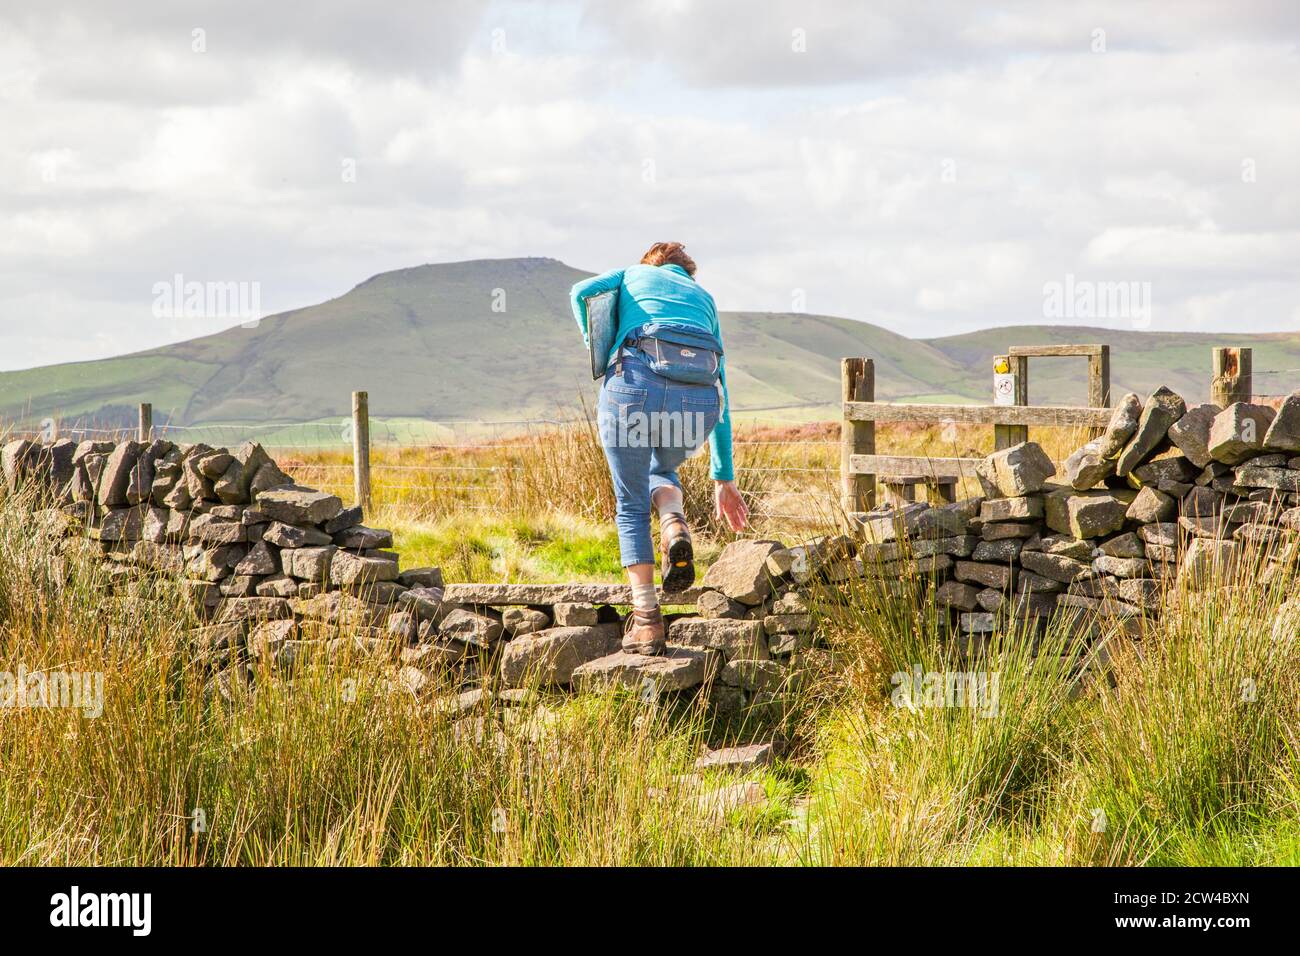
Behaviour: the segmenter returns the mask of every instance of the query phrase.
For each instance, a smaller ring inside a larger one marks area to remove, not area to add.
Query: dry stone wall
[[[1194,588],[1247,556],[1264,557],[1267,575],[1294,557],[1300,529],[1300,392],[1290,396],[1278,411],[1264,405],[1194,406],[1162,387],[1145,400],[1126,394],[1103,433],[1068,457],[1061,476],[1039,446],[1028,442],[994,453],[979,465],[983,496],[939,507],[916,503],[853,515],[854,535],[829,535],[790,548],[774,541],[741,540],[727,545],[695,590],[666,599],[696,611],[668,616],[669,652],[659,657],[625,654],[619,649],[627,586],[447,583],[438,568],[402,568],[390,531],[365,526],[362,512],[332,495],[296,485],[256,441],[231,449],[169,442],[11,441],[0,450],[6,492],[25,492],[60,552],[86,551],[106,569],[106,586],[127,588],[149,574],[178,580],[200,621],[192,633],[193,656],[220,690],[255,681],[258,663],[285,670],[310,657],[365,653],[387,661],[395,687],[423,697],[450,677],[470,699],[488,690],[513,694],[534,686],[582,691],[619,685],[645,693],[705,693],[720,711],[782,706],[806,672],[829,665],[809,604],[809,592],[871,579],[894,588],[916,587],[948,613],[953,633],[969,648],[1014,620],[1032,629],[1063,613],[1091,628],[1102,618],[1133,630],[1160,613],[1177,575]]]
[[[781,705],[803,665],[817,654],[808,602],[801,588],[833,563],[853,554],[848,537],[824,538],[789,550],[776,542],[740,541],[727,547],[696,589],[664,600],[696,608],[696,613],[668,615],[669,653],[654,658],[620,651],[628,586],[446,583],[438,568],[403,568],[389,531],[365,526],[361,508],[345,506],[337,496],[296,485],[256,441],[230,449],[158,440],[147,442],[9,441],[0,452],[7,492],[25,492],[64,553],[80,548],[104,566],[106,586],[127,588],[146,575],[178,579],[200,623],[192,633],[194,658],[212,672],[218,690],[253,681],[260,662],[287,670],[308,657],[369,653],[391,662],[394,685],[421,696],[450,678],[472,695],[488,683],[508,690],[534,687],[588,689],[619,685],[654,694],[704,691],[721,710]]]
[[[1180,582],[1193,592],[1245,562],[1261,568],[1263,582],[1295,562],[1300,526],[1300,391],[1289,396],[1279,408],[1247,403],[1187,406],[1182,398],[1163,386],[1143,401],[1135,393],[1123,396],[1103,433],[1068,456],[1062,476],[1039,446],[1029,441],[992,454],[976,468],[984,496],[934,508],[920,503],[854,515],[867,543],[838,576],[894,579],[919,570],[928,575],[937,602],[949,611],[955,630],[975,645],[1014,619],[1032,631],[1062,612],[1089,629],[1102,620],[1116,622],[1135,636],[1180,590],[1169,586]]]

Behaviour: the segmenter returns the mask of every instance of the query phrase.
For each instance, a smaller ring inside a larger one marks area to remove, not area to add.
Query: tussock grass
[[[833,604],[829,623],[845,668],[835,707],[821,721],[820,760],[813,780],[814,812],[821,825],[807,849],[810,862],[934,865],[971,864],[1133,865],[1279,864],[1296,862],[1297,729],[1300,725],[1300,620],[1277,626],[1280,604],[1295,591],[1294,568],[1262,587],[1257,566],[1250,564],[1203,592],[1176,591],[1172,609],[1136,643],[1102,620],[1098,644],[1110,654],[1113,682],[1080,675],[1071,663],[1085,650],[1060,620],[1036,642],[1016,632],[999,635],[982,653],[964,655],[956,642],[944,642],[921,582],[863,582]],[[989,718],[977,708],[892,706],[887,694],[892,675],[911,672],[985,671],[999,675],[997,716]]]
[[[1078,742],[1078,770],[1073,781],[1079,807],[1106,815],[1106,837],[1080,849],[1086,862],[1176,863],[1200,841],[1267,829],[1296,814],[1296,728],[1300,726],[1300,654],[1295,623],[1275,630],[1280,602],[1293,591],[1294,578],[1259,586],[1255,567],[1243,567],[1229,585],[1186,597],[1141,647],[1122,648],[1116,659],[1117,687],[1099,696]]]

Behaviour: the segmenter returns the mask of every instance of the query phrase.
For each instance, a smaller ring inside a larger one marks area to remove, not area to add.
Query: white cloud
[[[335,296],[375,272],[436,260],[546,254],[592,270],[625,263],[658,238],[686,240],[719,302],[726,308],[786,310],[801,288],[809,311],[858,317],[913,336],[943,335],[991,324],[1043,321],[1042,285],[1065,277],[1150,281],[1155,290],[1154,328],[1295,329],[1300,218],[1297,16],[1290,4],[1185,4],[1179,18],[1146,3],[1012,4],[995,14],[971,13],[968,4],[689,3],[661,4],[384,3],[381,10],[331,1],[306,18],[267,4],[138,3],[125,12],[84,0],[56,16],[0,14],[0,301],[0,369],[133,350],[199,334],[152,318],[150,288],[178,272],[199,280],[260,282],[264,310],[284,310]],[[206,29],[207,52],[191,53],[191,29]],[[807,53],[790,49],[793,29],[806,30]],[[1095,28],[1106,30],[1106,53],[1089,48]]]

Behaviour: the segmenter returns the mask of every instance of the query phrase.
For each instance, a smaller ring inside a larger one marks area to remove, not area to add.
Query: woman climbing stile
[[[655,243],[637,265],[608,272],[577,283],[572,290],[573,311],[585,338],[589,334],[588,305],[592,298],[608,292],[616,296],[613,343],[598,402],[598,425],[614,488],[617,506],[616,521],[622,562],[632,587],[633,607],[622,642],[623,651],[656,655],[665,649],[665,628],[654,583],[655,552],[651,535],[651,508],[659,514],[663,592],[674,593],[690,588],[695,576],[691,538],[683,510],[683,499],[677,468],[708,440],[717,516],[736,532],[746,527],[747,509],[735,481],[724,355],[716,307],[711,295],[695,282],[696,265],[679,242]]]

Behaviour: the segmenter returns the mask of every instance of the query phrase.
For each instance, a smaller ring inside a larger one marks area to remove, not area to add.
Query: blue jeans
[[[676,468],[706,442],[720,415],[720,394],[715,386],[685,384],[671,381],[650,370],[635,351],[623,349],[622,373],[611,363],[599,395],[597,419],[601,441],[610,469],[617,504],[616,519],[622,566],[657,562],[651,535],[651,496],[656,488],[670,485],[681,488]]]

